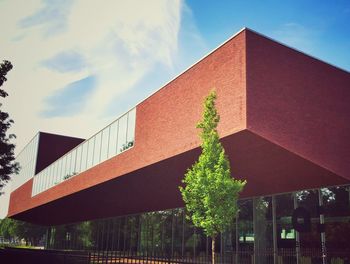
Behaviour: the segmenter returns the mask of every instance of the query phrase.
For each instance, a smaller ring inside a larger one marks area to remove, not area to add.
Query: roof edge
[[[347,69],[342,68],[339,66],[335,65],[331,63],[321,59],[315,56],[303,51],[284,43],[273,38],[268,36],[249,28],[245,27],[244,30],[248,31],[267,39],[285,47],[295,51],[313,59],[317,60],[328,65],[338,69],[347,73],[350,73]]]

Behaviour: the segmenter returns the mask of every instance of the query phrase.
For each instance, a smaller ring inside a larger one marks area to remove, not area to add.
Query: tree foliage
[[[10,180],[11,175],[18,172],[19,168],[18,163],[14,162],[15,158],[14,153],[15,145],[11,141],[16,135],[12,134],[7,135],[7,131],[11,126],[13,124],[13,120],[10,118],[8,113],[1,110],[2,105],[0,102],[0,191],[6,183]],[[0,87],[2,86],[7,79],[6,76],[8,72],[13,68],[12,64],[8,61],[4,61],[0,65]],[[8,96],[7,92],[0,88],[0,96],[4,98]]]
[[[219,139],[217,128],[220,118],[215,106],[216,94],[213,90],[205,100],[204,107],[203,119],[197,124],[197,128],[201,129],[200,137],[202,142],[201,146],[202,152],[198,160],[187,172],[183,181],[186,187],[179,187],[186,206],[186,210],[189,217],[195,226],[203,228],[206,235],[212,237],[214,241],[217,235],[229,228],[238,211],[237,202],[239,194],[246,183],[245,181],[235,180],[231,175],[230,164],[223,147]]]
[[[46,227],[36,225],[25,222],[12,219],[8,218],[4,218],[6,219],[0,220],[0,236],[4,237],[6,239],[13,239],[15,238],[20,239],[24,239],[26,242],[26,244],[37,245],[46,233]]]

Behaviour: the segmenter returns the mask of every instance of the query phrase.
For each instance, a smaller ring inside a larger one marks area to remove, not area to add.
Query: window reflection
[[[253,256],[254,244],[254,239],[253,216],[253,203],[252,199],[247,199],[245,200],[241,200],[238,204],[240,209],[239,213],[238,222],[238,230],[239,234],[238,241],[239,254],[238,259],[239,262],[249,261]]]
[[[273,249],[273,240],[272,233],[273,235],[272,216],[272,197],[258,197],[253,199],[253,214],[254,224],[253,222],[254,228],[254,246],[255,256],[256,262],[263,263],[261,264],[273,262],[273,257],[272,253]]]
[[[134,145],[135,133],[136,115],[136,109],[132,109],[128,114],[128,118],[127,133],[127,138],[126,142],[127,146],[125,147],[129,148],[133,146]]]
[[[99,132],[98,134],[94,136],[95,140],[94,146],[93,159],[93,166],[99,163],[100,162],[101,146],[101,140],[102,132]]]
[[[64,156],[62,159],[62,166],[61,179],[60,181],[64,180],[64,178],[66,174],[66,167],[67,169],[66,162],[66,158],[68,157]]]
[[[55,180],[57,167],[57,163],[55,162],[52,166],[51,181],[51,186],[54,186],[55,184]]]
[[[75,149],[71,151],[72,155],[71,153],[71,160],[70,173],[72,176],[77,174],[76,169],[75,171],[75,166],[76,160],[77,150]]]
[[[321,242],[321,238],[320,233],[317,228],[320,223],[320,219],[317,210],[319,204],[318,195],[318,190],[306,190],[304,191],[296,192],[297,206],[304,209],[307,213],[310,220],[311,225],[307,229],[305,232],[299,232],[300,245],[301,253],[301,257],[308,259],[312,261],[322,261],[321,257],[322,255],[320,246]],[[303,222],[303,220],[300,221]]]
[[[82,145],[80,145],[77,149],[76,161],[75,165],[75,169],[74,169],[76,173],[80,173],[81,171],[82,155]]]
[[[118,137],[117,140],[117,153],[120,153],[127,149],[126,141],[127,139],[127,134],[126,136],[127,130],[127,115],[125,115],[119,119]]]
[[[294,209],[294,195],[290,193],[275,196],[276,206],[276,219],[277,251],[278,259],[286,263],[297,263],[296,258],[297,254],[296,249],[297,244],[296,239],[297,234],[292,225],[292,217]]]
[[[33,195],[43,191],[59,183],[72,177],[77,174],[86,170],[134,146],[135,137],[136,108],[134,108],[98,133],[75,148],[45,169],[43,171],[40,177],[38,175],[34,177]],[[25,154],[18,157],[18,160],[23,168],[21,173],[30,175],[32,170],[34,171],[35,167],[31,162],[31,152],[36,151],[36,145],[23,150]],[[29,166],[25,167],[28,162]]]
[[[82,146],[82,150],[81,167],[81,171],[85,171],[87,168],[87,159],[88,145],[88,141],[85,141]]]
[[[94,148],[95,138],[92,138],[88,140],[88,146],[87,163],[87,169],[91,168],[93,164],[94,152]]]
[[[12,178],[12,182],[11,186],[12,190],[13,191],[22,185],[34,176],[35,172],[36,162],[38,143],[38,139],[40,134],[38,132],[38,134],[34,136],[32,140],[27,144],[21,152],[17,155],[16,160],[19,164],[21,169],[20,170],[18,174],[13,177]]]
[[[108,153],[108,158],[115,156],[117,153],[117,148],[118,130],[118,125],[119,121],[117,119],[110,127],[109,136]]]
[[[100,159],[101,162],[106,160],[108,156],[108,147],[109,133],[110,127],[106,127],[102,132],[102,136],[101,149],[101,155]]]
[[[324,227],[326,244],[327,250],[327,254],[332,263],[342,258],[343,252],[350,252],[350,246],[349,242],[350,232],[350,186],[342,186],[338,187],[326,188],[321,189],[321,195],[323,203],[323,211],[325,219]]]
[[[66,169],[64,178],[65,180],[70,178],[71,176],[71,164],[72,156],[71,152],[67,154],[66,157]]]
[[[124,255],[155,257],[176,260],[180,263],[186,262],[195,263],[207,263],[210,258],[210,240],[208,241],[202,230],[194,227],[190,222],[183,217],[183,208],[147,213],[101,220],[91,221],[82,228],[82,223],[60,227],[55,227],[51,231],[51,248],[57,248],[76,249],[84,244],[84,249],[93,248],[97,250],[115,250]],[[226,232],[217,238],[217,251],[218,263],[282,263],[286,264],[303,263],[322,263],[320,253],[321,244],[311,240],[314,250],[309,252],[309,244],[305,243],[306,239],[313,236],[312,232],[299,233],[294,230],[292,218],[296,208],[303,206],[309,206],[311,211],[317,204],[317,190],[309,190],[303,193],[288,193],[274,196],[274,210],[272,197],[258,197],[239,201],[240,213],[236,223],[232,224],[233,230]],[[327,254],[326,263],[346,263],[350,250],[348,241],[350,214],[350,195],[348,186],[340,186],[320,190],[323,206],[323,213],[325,217],[325,226]],[[274,243],[277,248],[277,255],[274,260],[272,250]],[[273,239],[273,223],[276,223],[276,240]],[[234,247],[238,241],[239,250],[236,256]],[[71,239],[67,240],[66,234],[69,230]],[[298,236],[300,236],[301,242],[298,250]],[[273,221],[273,211],[275,211],[275,221]],[[84,242],[79,236],[86,238]]]
[[[58,184],[60,181],[61,173],[62,165],[62,161],[60,158],[57,162],[57,172],[55,176],[55,184]]]

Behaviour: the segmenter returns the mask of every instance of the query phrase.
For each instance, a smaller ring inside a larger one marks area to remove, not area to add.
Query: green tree
[[[26,242],[26,244],[30,244],[32,246],[38,245],[40,240],[41,240],[46,233],[47,228],[42,226],[40,226],[25,222],[9,218],[4,218],[6,219],[0,220],[0,236],[2,236],[6,239],[14,239],[12,238],[24,239]]]
[[[16,230],[17,226],[15,221],[9,218],[5,218],[1,220],[0,221],[0,236],[4,237],[6,239],[10,239],[16,236]]]
[[[10,179],[11,175],[18,172],[19,168],[18,163],[14,162],[15,158],[14,153],[15,145],[10,141],[16,136],[13,134],[7,135],[7,131],[11,126],[13,124],[13,120],[9,118],[9,114],[7,112],[3,112],[1,109],[2,104],[0,102],[0,191],[4,186]],[[4,61],[0,65],[0,87],[1,87],[6,80],[7,80],[6,76],[8,72],[13,68],[12,64],[8,61]],[[2,89],[0,89],[0,97],[6,98],[9,95]]]
[[[205,100],[204,107],[203,119],[197,124],[197,128],[201,129],[200,137],[202,142],[201,145],[202,152],[197,162],[187,171],[183,180],[185,187],[179,186],[186,208],[187,217],[191,220],[196,227],[202,228],[207,236],[211,237],[212,241],[212,263],[215,263],[215,239],[219,233],[223,232],[229,228],[238,211],[237,201],[239,195],[247,181],[234,180],[231,175],[230,164],[223,147],[219,139],[217,128],[220,118],[215,107],[216,94],[213,90]]]

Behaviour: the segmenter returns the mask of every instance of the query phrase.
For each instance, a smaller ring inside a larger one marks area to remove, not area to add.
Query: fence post
[[[91,253],[89,250],[88,254],[88,258],[87,261],[88,259],[87,264],[90,264],[91,260]]]

